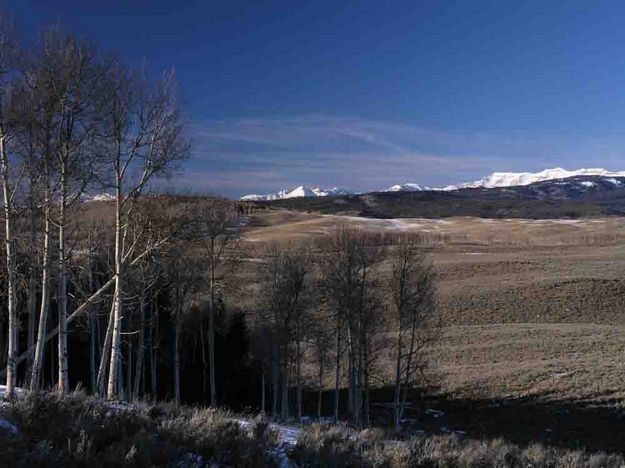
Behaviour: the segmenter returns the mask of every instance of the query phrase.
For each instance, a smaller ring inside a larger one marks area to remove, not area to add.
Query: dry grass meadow
[[[438,306],[442,327],[439,338],[429,351],[432,363],[430,376],[439,393],[449,401],[479,403],[479,409],[513,406],[525,411],[520,402],[532,402],[532,410],[545,412],[535,423],[535,431],[551,431],[567,418],[578,420],[580,410],[588,418],[600,418],[587,423],[602,426],[601,432],[622,423],[621,403],[625,397],[625,281],[625,219],[549,220],[455,218],[441,219],[370,219],[275,211],[255,216],[243,234],[243,240],[251,244],[269,241],[308,239],[330,234],[336,225],[344,223],[378,233],[421,232],[438,277]],[[488,435],[493,415],[482,418],[472,412],[455,425]],[[570,434],[570,445],[574,446],[584,428]],[[610,449],[612,443],[596,444],[585,440],[586,445]]]

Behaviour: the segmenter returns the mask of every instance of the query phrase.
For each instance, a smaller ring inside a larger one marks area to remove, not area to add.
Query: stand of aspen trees
[[[9,20],[0,20],[0,162],[4,221],[2,253],[6,267],[0,276],[2,316],[0,320],[0,356],[8,399],[20,385],[35,390],[52,387],[64,396],[80,382],[91,392],[110,399],[169,398],[179,402],[192,391],[211,406],[234,402],[231,382],[225,391],[222,348],[236,349],[240,343],[223,343],[234,312],[244,317],[245,332],[240,344],[245,370],[258,381],[257,408],[276,419],[303,418],[305,396],[314,401],[313,416],[329,415],[363,427],[371,424],[371,389],[385,385],[393,390],[393,422],[398,425],[424,368],[423,350],[431,336],[434,278],[418,238],[397,236],[385,239],[341,225],[317,242],[251,245],[240,238],[245,224],[263,210],[254,205],[212,197],[150,194],[151,181],[166,174],[189,155],[188,125],[181,107],[174,75],[171,71],[154,81],[147,72],[127,69],[115,55],[101,53],[95,45],[57,27],[46,29],[32,47],[22,50],[14,37]],[[332,405],[324,404],[323,393],[332,394]]]

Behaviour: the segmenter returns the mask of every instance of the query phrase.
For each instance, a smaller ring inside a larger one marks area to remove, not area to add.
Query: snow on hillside
[[[419,184],[415,183],[405,183],[403,184],[399,184],[391,186],[382,191],[387,192],[398,192],[402,191],[413,192],[425,190]]]
[[[625,171],[615,172],[600,168],[584,168],[570,171],[559,167],[534,173],[528,172],[495,172],[477,181],[455,185],[450,185],[443,188],[430,188],[413,182],[393,185],[381,191],[386,192],[413,192],[431,190],[451,191],[466,188],[490,188],[523,186],[538,182],[561,179],[565,179],[578,176],[590,176],[605,177],[605,180],[618,186],[623,182],[614,177],[625,177]],[[261,195],[253,194],[242,196],[241,200],[253,201],[266,200],[274,200],[299,197],[314,197],[338,195],[345,195],[354,193],[342,188],[336,187],[328,190],[317,187],[310,187],[302,185],[290,190],[281,190],[277,193]],[[591,187],[592,182],[588,181],[582,186]]]
[[[577,170],[569,171],[562,168],[555,168],[544,170],[536,173],[524,172],[517,173],[509,172],[495,172],[477,181],[458,185],[451,185],[444,188],[444,190],[455,190],[461,188],[492,188],[501,187],[522,186],[547,180],[562,179],[578,176],[625,177],[625,171],[618,172],[614,172],[601,168],[584,168]]]
[[[115,196],[111,194],[107,193],[100,193],[102,194],[89,195],[85,194],[84,193],[82,197],[83,201],[88,202],[97,202],[110,201],[115,200]]]
[[[310,187],[301,185],[293,189],[287,190],[288,189],[281,190],[276,193],[263,195],[253,194],[243,196],[240,200],[249,201],[273,200],[303,197],[320,197],[327,196],[346,195],[352,193],[348,190],[340,187],[336,187],[329,189],[323,189],[319,187]]]

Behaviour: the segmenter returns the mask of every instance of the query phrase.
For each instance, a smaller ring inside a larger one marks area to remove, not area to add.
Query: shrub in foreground
[[[275,437],[265,424],[259,423],[249,428],[244,428],[226,413],[209,409],[142,404],[128,405],[106,402],[77,393],[64,398],[48,393],[29,393],[0,409],[0,418],[13,424],[18,428],[17,433],[0,429],[0,444],[3,448],[3,463],[13,466],[103,466],[119,465],[132,466],[205,466],[209,465],[264,466],[273,464],[269,449],[275,445]]]
[[[536,444],[523,448],[507,442],[502,439],[486,440],[461,440],[455,436],[429,436],[417,437],[404,441],[386,441],[339,426],[327,427],[314,425],[304,429],[297,446],[293,451],[292,458],[302,466],[344,466],[377,467],[506,467],[514,468],[531,467],[578,468],[587,467],[619,468],[625,466],[625,460],[622,456],[602,453],[590,453],[579,450],[560,450]]]

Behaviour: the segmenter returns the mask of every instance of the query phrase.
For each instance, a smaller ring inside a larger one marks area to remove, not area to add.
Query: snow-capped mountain
[[[399,184],[388,187],[382,192],[415,192],[425,190],[427,189],[422,187],[416,183],[405,183],[403,184]]]
[[[82,198],[83,201],[88,202],[106,202],[115,200],[115,196],[113,194],[107,193],[101,193],[99,194],[83,194],[81,198]]]
[[[241,200],[248,201],[262,201],[284,199],[302,197],[319,197],[330,196],[347,195],[353,192],[341,187],[336,187],[329,189],[325,189],[318,187],[310,187],[302,185],[292,189],[284,189],[272,194],[266,194],[262,195],[256,194],[252,194],[241,197]]]
[[[611,171],[601,168],[584,168],[576,170],[568,170],[558,167],[534,173],[530,172],[495,172],[476,181],[455,185],[451,185],[441,188],[431,188],[413,182],[393,185],[380,192],[409,192],[432,191],[451,191],[468,188],[500,188],[522,186],[526,186],[540,182],[570,179],[580,177],[600,178],[617,186],[624,182],[615,178],[625,178],[625,171]],[[276,193],[263,195],[253,194],[243,196],[240,200],[253,201],[264,201],[303,197],[318,197],[347,195],[355,193],[346,189],[338,187],[326,189],[301,185],[293,189],[287,189],[281,190]],[[581,187],[591,188],[595,182],[588,180],[579,182]]]
[[[570,171],[562,168],[553,168],[534,173],[528,172],[512,173],[514,172],[495,172],[477,181],[456,185],[452,185],[448,186],[443,189],[449,191],[464,188],[490,188],[520,186],[529,185],[538,182],[550,180],[564,179],[573,177],[582,176],[619,177],[625,177],[625,171],[614,172],[601,168],[584,168],[577,170]]]

